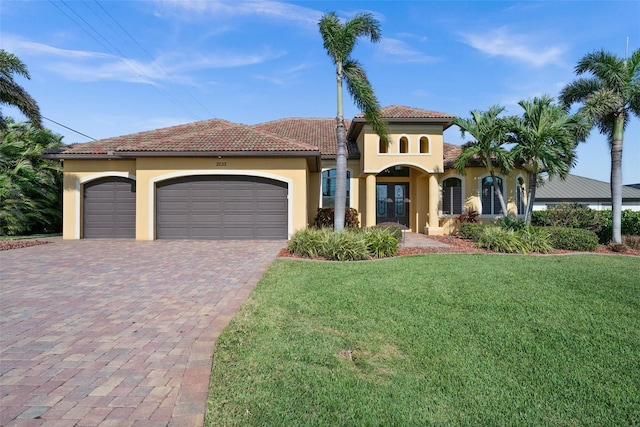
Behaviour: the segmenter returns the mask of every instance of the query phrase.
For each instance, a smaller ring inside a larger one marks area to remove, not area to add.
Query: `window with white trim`
[[[399,145],[399,152],[402,154],[408,153],[409,151],[409,143],[408,138],[403,136],[403,137],[400,138]]]
[[[495,191],[493,184],[493,179],[490,175],[482,179],[481,186],[481,215],[500,215],[504,214],[497,191]],[[496,177],[496,184],[502,194],[504,194],[503,180],[499,177]]]
[[[420,138],[420,153],[423,154],[428,154],[430,151],[429,141],[427,137],[424,136]]]
[[[442,207],[443,215],[457,215],[462,213],[463,209],[462,181],[458,178],[448,178],[442,182]]]
[[[336,183],[337,173],[335,168],[333,169],[327,169],[322,172],[322,207],[334,207],[335,205]],[[349,207],[350,205],[350,171],[347,171],[347,186],[346,206]]]

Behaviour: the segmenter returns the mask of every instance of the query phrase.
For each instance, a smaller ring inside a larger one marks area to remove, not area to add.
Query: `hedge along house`
[[[45,155],[64,162],[63,239],[97,238],[174,239],[288,239],[294,232],[313,224],[317,208],[332,206],[335,193],[336,119],[288,118],[250,126],[214,119],[75,145]],[[400,106],[382,108],[383,116],[388,123],[392,144],[384,147],[361,115],[348,122],[348,205],[358,210],[361,225],[367,227],[382,223],[400,223],[415,232],[437,235],[449,234],[455,226],[455,217],[466,209],[476,209],[486,221],[504,214],[491,188],[491,180],[486,169],[471,165],[462,177],[451,166],[462,148],[443,142],[443,132],[450,126],[454,115]],[[507,199],[509,213],[524,214],[526,173],[521,171],[510,176],[500,176],[499,182]]]

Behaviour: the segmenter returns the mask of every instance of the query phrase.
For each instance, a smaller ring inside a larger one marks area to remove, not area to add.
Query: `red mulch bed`
[[[2,240],[0,243],[0,251],[7,250],[16,249],[44,244],[51,243],[50,241],[34,240]]]
[[[430,239],[452,246],[447,248],[427,247],[399,247],[398,256],[438,253],[493,253],[485,249],[477,248],[473,241],[453,236],[429,236]],[[612,251],[607,245],[599,245],[594,253],[602,254],[617,255],[640,256],[640,250],[636,249],[628,249],[623,253]],[[282,249],[279,254],[279,257],[288,258],[301,258],[296,255],[289,253],[286,249]],[[549,253],[549,255],[571,254],[573,251],[556,249]],[[541,254],[531,254],[539,256]],[[320,257],[316,259],[322,260]]]

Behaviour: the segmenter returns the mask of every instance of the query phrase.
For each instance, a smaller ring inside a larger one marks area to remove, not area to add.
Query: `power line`
[[[190,97],[199,105],[211,116],[214,114],[204,105],[189,91],[180,84],[175,77],[168,72],[138,41],[135,37],[134,37],[121,25],[119,21],[114,18],[103,6],[98,0],[93,0],[118,26],[153,62],[156,65],[168,76]]]
[[[56,121],[51,119],[44,116],[41,116],[42,118],[47,120],[53,123],[69,130],[94,141],[98,140],[94,138],[76,130],[71,128]]]
[[[108,46],[91,33],[76,20],[56,4],[53,0],[48,0],[53,5],[76,25],[109,52],[124,62],[126,66],[141,78],[146,78],[150,83],[154,80],[134,63],[129,60],[124,54],[103,36],[89,23],[64,1],[60,2],[75,15],[100,37],[111,47]],[[168,99],[170,101],[182,109],[195,120],[199,120],[199,117],[187,107],[176,100],[168,92],[153,83],[152,86]]]

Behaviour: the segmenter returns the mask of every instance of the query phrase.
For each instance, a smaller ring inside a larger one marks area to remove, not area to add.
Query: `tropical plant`
[[[337,139],[335,213],[334,229],[341,232],[344,228],[347,188],[346,184],[347,166],[347,143],[343,112],[343,79],[356,106],[362,110],[365,119],[384,144],[388,144],[389,140],[387,127],[381,113],[379,103],[363,68],[359,62],[351,58],[351,54],[359,37],[364,36],[369,37],[371,42],[379,42],[381,34],[379,23],[370,13],[358,13],[351,19],[345,22],[341,22],[336,13],[332,12],[322,16],[318,24],[320,33],[323,39],[324,47],[336,67],[337,97],[336,135]]]
[[[35,129],[31,123],[15,123],[10,119],[5,119],[6,128],[0,131],[0,235],[12,235],[59,232],[61,227],[62,209],[62,169],[59,162],[40,158],[44,150],[63,147],[62,136],[57,135],[46,129]]]
[[[569,84],[561,91],[560,100],[567,109],[577,103],[582,105],[578,111],[587,116],[600,132],[608,137],[611,154],[611,172],[610,179],[613,221],[613,241],[621,244],[622,175],[622,155],[624,131],[632,114],[640,118],[640,48],[628,58],[623,59],[603,50],[590,53],[584,56],[574,68],[577,75],[589,73],[590,77],[582,77]]]
[[[527,100],[523,100],[518,103],[524,110],[523,117],[509,117],[508,122],[509,133],[507,140],[515,145],[511,151],[515,162],[528,172],[528,194],[524,220],[527,225],[531,224],[531,217],[540,173],[545,172],[550,176],[559,175],[563,180],[568,175],[571,168],[575,163],[575,150],[577,143],[584,140],[588,134],[590,126],[588,120],[580,114],[570,115],[560,106],[553,103],[553,98],[546,96]]]
[[[24,88],[17,84],[14,80],[14,73],[30,80],[30,76],[26,65],[16,56],[0,48],[0,104],[4,104],[17,107],[31,122],[34,127],[38,128],[42,127],[39,108],[35,100],[28,94]],[[0,128],[6,128],[7,125],[0,109]]]
[[[500,186],[497,185],[496,168],[503,174],[508,174],[513,165],[513,160],[510,154],[503,146],[506,142],[507,126],[506,120],[498,116],[505,110],[501,106],[492,106],[485,112],[475,110],[471,111],[471,119],[464,119],[457,116],[451,123],[459,127],[463,138],[467,133],[476,139],[464,144],[461,152],[453,164],[459,174],[466,174],[466,168],[473,161],[477,161],[488,169],[492,179],[493,190],[499,199],[503,215],[507,214],[506,204]]]

